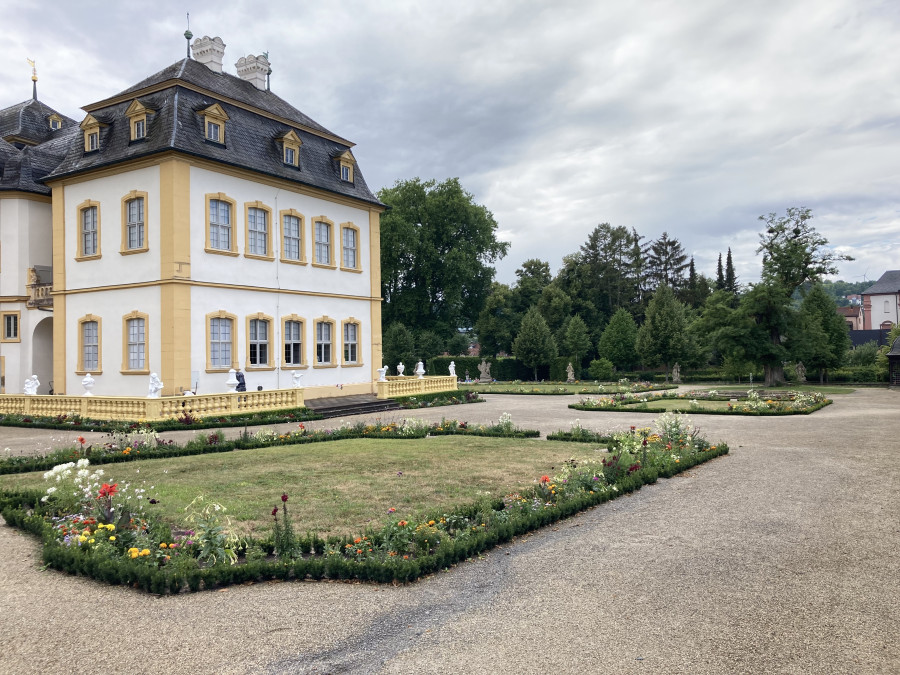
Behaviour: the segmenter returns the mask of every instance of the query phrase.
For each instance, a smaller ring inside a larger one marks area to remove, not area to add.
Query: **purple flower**
[[[397,476],[402,476],[403,474],[403,472],[402,471],[398,471],[397,474]]]

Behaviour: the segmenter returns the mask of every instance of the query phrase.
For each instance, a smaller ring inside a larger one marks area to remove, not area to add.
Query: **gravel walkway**
[[[729,441],[732,454],[494,550],[481,558],[405,587],[351,583],[267,583],[161,598],[40,569],[37,542],[0,525],[0,672],[5,673],[407,673],[877,673],[900,672],[900,392],[861,389],[812,416],[773,418],[695,416],[708,439]],[[574,412],[566,408],[572,397],[492,396],[489,403],[398,414],[436,419],[444,415],[474,422],[491,421],[507,410],[517,425],[550,431],[568,427],[577,416],[586,427],[602,430],[649,424],[654,415]],[[14,441],[1,429],[0,446]]]

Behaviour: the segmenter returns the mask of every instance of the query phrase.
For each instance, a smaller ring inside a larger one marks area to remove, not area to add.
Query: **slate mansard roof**
[[[900,292],[900,270],[889,270],[884,273],[874,285],[862,292],[863,295],[891,294]]]
[[[77,122],[59,113],[36,99],[32,99],[0,110],[0,190],[5,191],[15,190],[50,195],[50,188],[40,181],[56,168],[68,151],[69,145],[79,130]],[[52,115],[59,119],[60,129],[52,129],[49,122]]]
[[[376,205],[381,204],[368,187],[358,167],[354,169],[352,182],[341,180],[337,157],[351,148],[352,143],[332,133],[270,91],[260,90],[251,83],[228,73],[217,73],[191,59],[184,59],[114,96],[83,108],[101,123],[99,151],[85,153],[81,137],[71,144],[65,157],[47,178],[49,180],[171,150],[319,188]],[[227,114],[223,144],[206,141],[201,112],[217,103]],[[135,99],[152,112],[147,118],[146,138],[132,142],[129,119],[124,112]],[[279,139],[291,130],[300,138],[299,167],[285,165]]]

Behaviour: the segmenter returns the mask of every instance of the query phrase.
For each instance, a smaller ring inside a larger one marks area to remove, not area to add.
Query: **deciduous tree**
[[[513,344],[513,353],[524,365],[533,368],[535,382],[537,379],[537,366],[548,365],[557,354],[557,347],[547,323],[535,307],[531,307],[526,314],[522,321],[519,332]]]

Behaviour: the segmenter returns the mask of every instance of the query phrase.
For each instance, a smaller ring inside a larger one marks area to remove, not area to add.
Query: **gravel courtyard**
[[[41,569],[37,541],[0,524],[0,673],[476,673],[900,673],[900,393],[877,388],[834,397],[836,403],[811,416],[767,417],[693,416],[708,440],[729,442],[731,454],[496,549],[481,557],[407,586],[319,582],[265,583],[162,598]],[[600,430],[649,425],[655,415],[578,412],[566,408],[576,397],[492,396],[483,404],[394,413],[383,417],[456,418],[473,422],[493,421],[508,411],[518,426],[551,431],[568,428],[577,417],[585,427]],[[63,435],[1,428],[0,446],[24,451]],[[560,460],[578,451],[560,443]],[[340,419],[315,424],[335,427]]]

